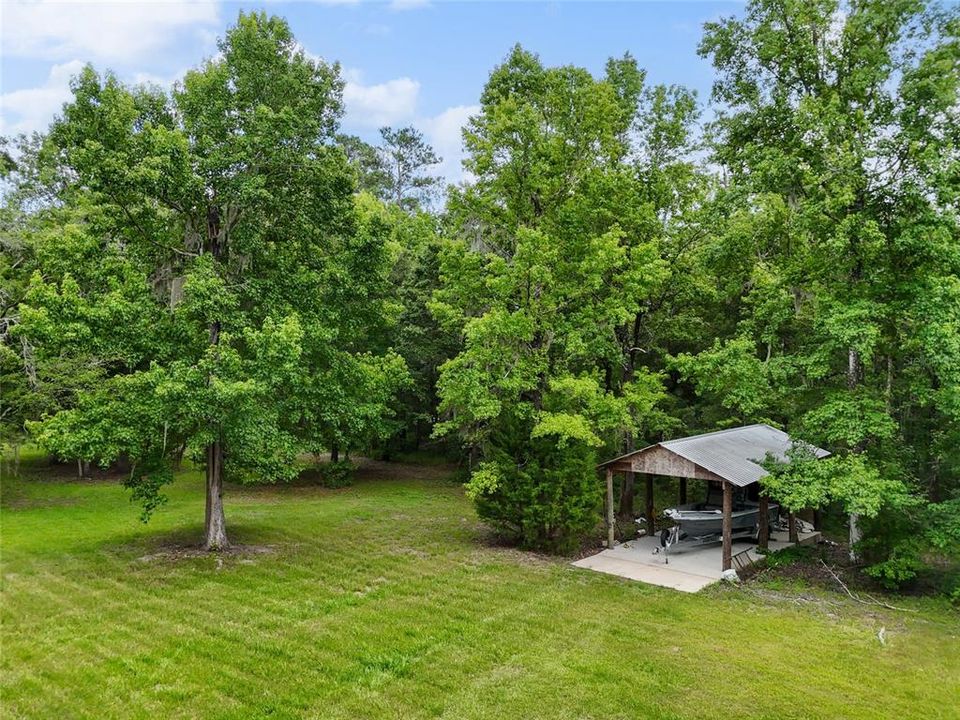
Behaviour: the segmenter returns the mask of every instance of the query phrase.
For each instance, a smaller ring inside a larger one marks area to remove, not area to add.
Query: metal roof
[[[658,446],[668,450],[719,476],[737,486],[742,487],[758,481],[769,474],[761,465],[768,453],[782,462],[788,462],[786,452],[797,443],[787,433],[764,424],[756,424],[662,442],[609,461],[605,465],[624,460]],[[809,447],[818,458],[826,457],[830,452],[814,446]]]

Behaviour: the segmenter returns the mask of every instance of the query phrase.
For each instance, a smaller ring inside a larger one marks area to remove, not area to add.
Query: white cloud
[[[58,60],[75,57],[114,63],[149,57],[190,33],[190,39],[209,40],[209,27],[219,23],[219,3],[210,1],[194,3],[189,0],[155,0],[151,2],[139,2],[135,0],[115,0],[111,2],[84,2],[80,0],[3,0],[1,41],[5,55]]]
[[[9,135],[45,130],[54,117],[71,97],[69,82],[71,77],[79,72],[85,64],[79,60],[73,60],[66,63],[53,65],[44,84],[40,87],[16,90],[0,95],[0,134]]]
[[[427,0],[391,0],[389,7],[391,10],[398,11],[417,9],[429,6],[431,1]]]
[[[451,107],[433,117],[422,120],[419,124],[429,142],[442,160],[438,172],[452,183],[470,179],[461,166],[463,155],[462,130],[471,116],[476,114],[481,110],[479,105],[462,105]]]
[[[420,89],[420,83],[407,77],[396,78],[380,84],[364,85],[359,71],[347,70],[344,74],[346,82],[343,95],[346,111],[346,124],[372,128],[406,122],[414,117]]]

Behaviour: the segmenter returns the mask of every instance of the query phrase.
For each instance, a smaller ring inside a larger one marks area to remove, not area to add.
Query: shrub
[[[809,545],[793,545],[782,549],[774,551],[768,551],[765,556],[767,566],[772,568],[788,566],[798,563],[810,563],[814,561],[817,554],[817,548]]]
[[[547,442],[534,442],[527,448],[528,454],[519,461],[502,452],[482,464],[473,474],[467,485],[468,494],[474,499],[479,516],[490,523],[510,540],[525,548],[564,552],[572,550],[596,524],[602,504],[602,494],[595,467],[595,454],[592,449],[581,445],[572,445],[559,449]]]
[[[949,583],[937,582],[935,577],[948,578],[960,565],[960,500],[952,500],[940,503],[919,503],[910,507],[892,509],[862,523],[863,537],[857,548],[867,565],[864,572],[889,589],[901,589],[923,576],[945,593],[950,594]]]
[[[324,488],[336,489],[345,487],[350,485],[352,481],[352,475],[356,468],[352,462],[343,459],[343,461],[329,462],[322,465],[318,468],[320,483]]]

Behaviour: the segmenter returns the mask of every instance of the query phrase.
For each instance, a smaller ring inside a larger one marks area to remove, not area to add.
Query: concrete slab
[[[716,581],[716,578],[700,575],[663,565],[659,566],[640,563],[616,557],[614,549],[574,562],[575,566],[677,590],[685,592],[695,592]]]
[[[708,585],[721,579],[722,547],[720,543],[695,546],[681,544],[672,548],[668,556],[654,553],[654,549],[659,547],[659,538],[652,536],[645,536],[640,538],[622,543],[612,548],[574,562],[574,566],[606,573],[686,592],[697,592]],[[733,554],[748,550],[747,556],[753,563],[762,557],[756,550],[756,544],[741,540],[733,543]],[[790,546],[786,533],[773,532],[769,544],[770,550],[778,550]],[[815,542],[820,538],[818,532],[800,534],[800,544]]]

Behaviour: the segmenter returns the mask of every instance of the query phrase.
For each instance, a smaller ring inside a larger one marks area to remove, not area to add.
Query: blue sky
[[[2,26],[0,108],[2,134],[43,129],[67,98],[69,77],[89,60],[99,69],[111,68],[126,82],[153,81],[166,86],[215,50],[215,42],[241,9],[261,8],[286,17],[306,50],[342,64],[346,80],[344,130],[373,140],[378,125],[415,125],[423,131],[445,159],[443,171],[451,180],[459,175],[460,127],[474,110],[487,75],[517,41],[540,55],[546,64],[577,64],[599,74],[607,57],[631,51],[654,83],[680,83],[697,90],[704,101],[708,98],[712,74],[709,64],[695,54],[703,21],[741,11],[741,2],[451,2],[418,0],[237,3],[183,0],[96,3],[1,0],[0,22]]]

